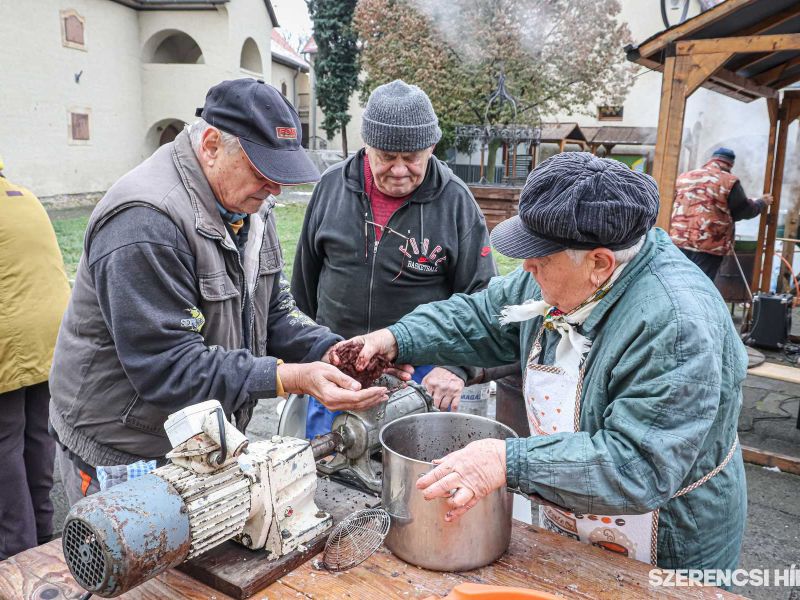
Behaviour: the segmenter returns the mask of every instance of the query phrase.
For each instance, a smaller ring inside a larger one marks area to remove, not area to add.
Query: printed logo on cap
[[[297,139],[297,129],[293,127],[276,127],[276,134],[279,139]]]

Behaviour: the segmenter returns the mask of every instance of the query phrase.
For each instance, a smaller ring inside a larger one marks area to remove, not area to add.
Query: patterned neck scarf
[[[549,330],[558,332],[561,338],[556,349],[555,365],[561,366],[568,373],[574,377],[578,376],[580,365],[591,343],[578,331],[578,327],[588,318],[592,311],[600,301],[610,290],[614,283],[619,277],[626,265],[618,265],[608,280],[577,307],[567,314],[556,307],[541,300],[529,300],[519,305],[506,306],[501,313],[500,320],[501,326],[509,323],[526,321],[539,316],[544,316],[544,327]]]

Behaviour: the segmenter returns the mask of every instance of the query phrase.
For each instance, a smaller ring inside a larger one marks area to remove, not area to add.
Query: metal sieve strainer
[[[389,530],[390,524],[390,515],[383,509],[368,509],[356,512],[346,518],[334,527],[326,543],[322,561],[323,566],[329,570],[335,572],[344,571],[356,566],[371,556],[382,543]]]

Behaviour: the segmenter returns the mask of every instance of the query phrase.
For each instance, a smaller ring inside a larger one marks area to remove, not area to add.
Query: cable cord
[[[782,415],[772,416],[754,417],[749,428],[739,428],[736,430],[740,433],[754,432],[756,423],[762,421],[782,421],[794,418],[794,415],[785,409],[784,410],[784,405],[791,402],[800,400],[800,395],[783,399],[778,406],[778,409],[783,413]]]
[[[793,267],[786,258],[785,259],[782,255],[778,255],[779,257],[787,267],[791,275],[795,285],[795,294],[800,294],[800,285],[798,284],[798,280],[793,271]],[[798,298],[796,295],[791,306],[796,307],[798,302]]]
[[[217,465],[223,465],[227,459],[227,449],[225,425],[225,416],[221,406],[216,409],[220,441],[220,453],[217,459]]]
[[[748,281],[737,255],[734,249],[732,247],[731,253],[736,263],[739,272],[749,296],[751,309],[753,307],[754,297]],[[740,330],[740,334],[743,335],[743,343],[748,344],[752,338],[751,333],[756,330],[757,322],[761,315],[760,310],[756,320],[749,329],[747,333],[743,331],[747,324],[746,319],[744,317]]]

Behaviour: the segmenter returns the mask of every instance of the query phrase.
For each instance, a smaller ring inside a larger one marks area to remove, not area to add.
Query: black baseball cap
[[[603,159],[584,152],[567,152],[558,154],[543,162],[530,173],[520,195],[518,215],[504,221],[493,229],[490,238],[495,250],[508,257],[524,259],[542,257],[568,249],[591,249],[602,247],[615,251],[633,247],[654,225],[659,210],[659,192],[655,180],[648,175],[631,170],[627,165],[612,159]]]
[[[302,147],[302,131],[299,117],[293,106],[277,89],[261,80],[243,78],[223,81],[208,91],[204,107],[196,109],[196,114],[209,124],[238,138],[245,153],[252,164],[264,177],[282,185],[295,185],[319,181],[320,173]]]

